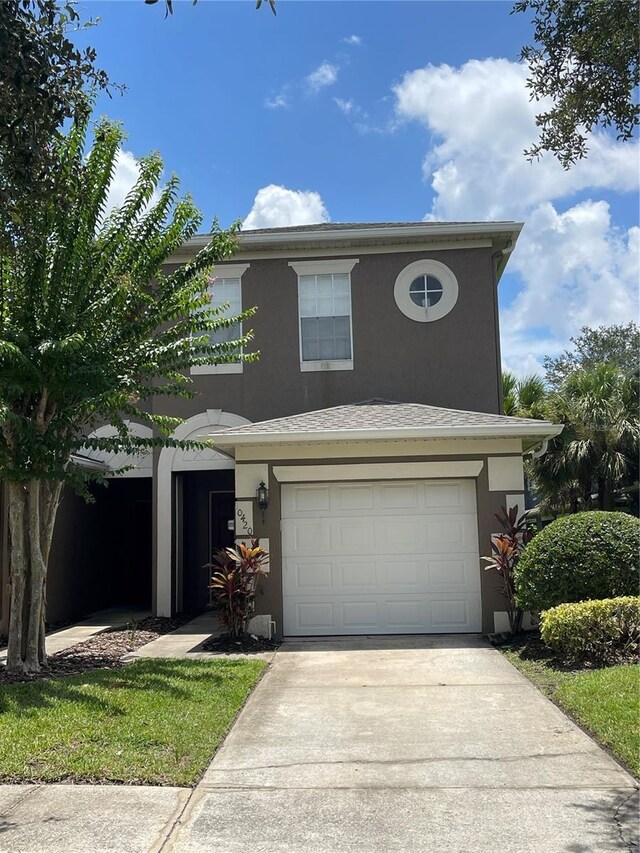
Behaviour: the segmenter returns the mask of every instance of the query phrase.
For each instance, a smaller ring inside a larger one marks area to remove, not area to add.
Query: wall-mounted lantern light
[[[256,492],[257,502],[258,506],[262,513],[263,521],[264,519],[264,514],[269,504],[269,491],[263,480],[261,482]]]

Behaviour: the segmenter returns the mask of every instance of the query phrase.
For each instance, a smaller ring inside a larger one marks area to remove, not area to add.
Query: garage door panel
[[[335,496],[334,503],[335,508],[341,511],[355,511],[360,512],[374,509],[374,489],[373,485],[364,486],[358,485],[346,485],[334,487]]]
[[[292,513],[314,513],[321,512],[325,513],[329,511],[331,503],[330,489],[329,486],[321,485],[323,486],[298,486],[291,492],[288,506],[283,506],[283,512]]]
[[[334,589],[333,572],[333,564],[331,560],[321,562],[317,560],[298,561],[288,558],[283,564],[283,582],[286,588],[293,590],[295,594],[310,594],[314,593],[325,594],[330,593]]]
[[[470,552],[477,553],[477,520],[475,515],[445,515],[429,516],[425,518],[424,523],[426,539],[425,548],[429,553],[466,553]]]
[[[426,484],[425,493],[426,508],[429,510],[434,509],[439,512],[466,512],[473,511],[474,507],[470,505],[468,490],[460,483],[450,482],[452,483],[442,483]]]
[[[283,553],[295,555],[299,554],[316,555],[331,554],[331,527],[328,520],[301,519],[291,523],[283,524],[282,530],[283,548]]]
[[[334,523],[332,530],[331,543],[332,552],[337,554],[344,553],[358,553],[370,551],[375,535],[375,525],[373,521],[363,521],[356,519],[344,520],[340,519]]]
[[[386,517],[378,518],[375,528],[375,550],[380,553],[392,555],[392,554],[424,552],[426,548],[426,532],[424,518],[420,516],[403,519]]]
[[[353,591],[376,591],[378,584],[378,580],[375,559],[370,558],[366,560],[357,562],[349,561],[337,561],[336,570],[337,570],[336,587],[346,592]]]
[[[391,632],[419,632],[423,630],[426,623],[425,616],[425,601],[421,599],[417,600],[413,598],[411,599],[404,599],[388,600],[385,602],[386,618],[384,623],[387,629]]]
[[[311,635],[478,631],[481,626],[480,578],[475,507],[475,484],[471,481],[402,481],[380,483],[285,485],[282,490],[284,633],[290,635]],[[328,507],[319,518],[312,506],[325,506],[328,497]]]
[[[418,483],[390,483],[388,484],[381,484],[379,492],[379,505],[382,510],[417,510],[420,506],[420,489]]]

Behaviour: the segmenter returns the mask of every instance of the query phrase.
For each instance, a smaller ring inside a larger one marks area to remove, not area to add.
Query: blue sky
[[[529,103],[517,54],[532,32],[527,15],[510,15],[511,2],[443,2],[279,2],[276,18],[266,6],[256,12],[253,2],[175,2],[175,14],[165,20],[163,5],[147,6],[139,0],[91,0],[80,7],[102,22],[81,38],[97,47],[99,60],[113,80],[128,86],[124,96],[101,97],[97,111],[122,120],[129,136],[113,192],[117,201],[135,175],[135,157],[159,148],[169,171],[175,171],[204,213],[204,228],[216,214],[224,226],[241,217],[252,227],[322,221],[375,221],[437,219],[526,219],[525,230],[500,287],[504,364],[522,374],[536,369],[545,354],[557,352],[583,324],[625,322],[637,317],[638,234],[637,221],[638,162],[637,143],[621,145],[602,135],[593,141],[592,156],[568,175],[549,157],[531,166],[521,151],[535,137],[534,108]]]

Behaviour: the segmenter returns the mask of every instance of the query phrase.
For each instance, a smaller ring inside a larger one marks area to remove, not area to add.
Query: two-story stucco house
[[[207,605],[207,563],[213,550],[254,533],[270,553],[270,576],[260,584],[256,609],[280,636],[481,631],[503,628],[504,606],[493,575],[483,570],[479,556],[488,553],[501,506],[523,503],[523,457],[559,430],[551,424],[502,416],[497,286],[522,226],[515,222],[329,224],[242,232],[236,257],[217,267],[211,293],[233,313],[257,305],[252,324],[259,361],[193,369],[196,398],[163,404],[163,413],[184,418],[176,437],[213,437],[215,449],[195,454],[165,448],[97,496],[96,504],[84,509],[70,498],[56,528],[49,596],[61,613],[78,583],[86,588],[84,608],[134,601],[163,615]],[[207,238],[194,238],[170,263],[183,264]],[[259,508],[256,494],[263,483],[268,504]],[[123,460],[94,459],[92,464],[115,465]],[[96,592],[93,574],[109,587]]]

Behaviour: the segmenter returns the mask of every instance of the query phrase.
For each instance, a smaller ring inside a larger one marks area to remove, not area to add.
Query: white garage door
[[[299,484],[282,485],[282,510],[284,632],[285,636],[441,632],[473,632],[481,630],[480,576],[474,480],[419,480],[407,481]]]

